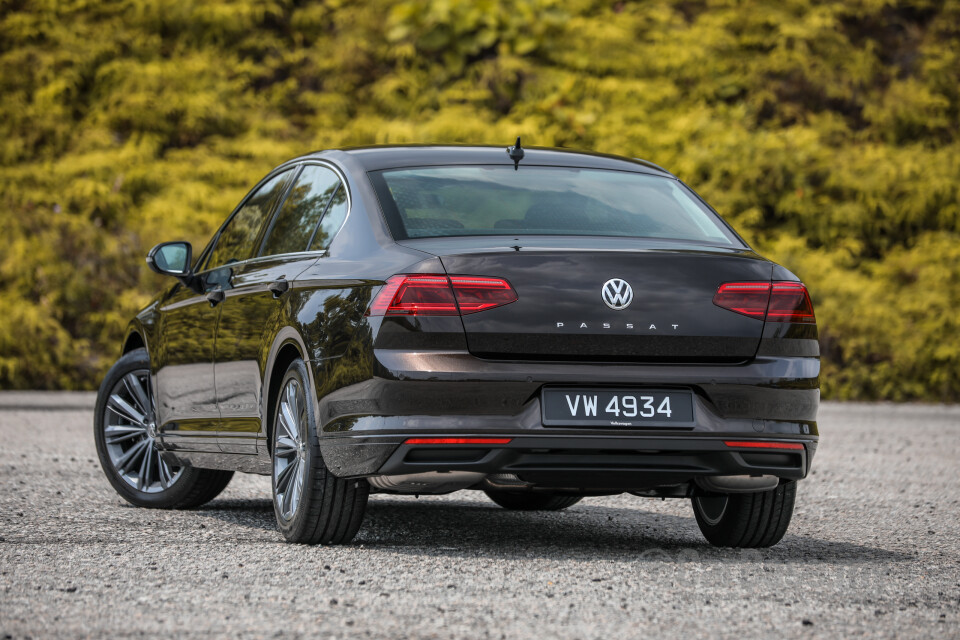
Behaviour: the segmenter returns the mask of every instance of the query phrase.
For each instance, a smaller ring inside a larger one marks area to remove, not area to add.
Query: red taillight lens
[[[456,303],[446,275],[408,275],[406,276],[394,276],[388,279],[385,286],[370,306],[369,315],[407,316],[424,315],[443,316],[458,315]]]
[[[499,278],[464,276],[452,275],[450,279],[461,314],[465,315],[508,304],[516,301],[518,296],[506,280]]]
[[[760,441],[725,441],[724,444],[729,447],[738,448],[757,448],[770,449],[793,450],[800,450],[804,449],[804,445],[800,443]]]
[[[715,305],[750,317],[773,322],[814,323],[815,319],[812,302],[804,285],[797,282],[740,282],[721,284],[713,299]]]
[[[766,317],[767,321],[802,323],[816,323],[812,302],[804,285],[797,282],[777,282],[773,284]]]
[[[714,304],[721,307],[741,314],[760,319],[765,317],[770,295],[771,283],[766,283],[754,282],[750,283],[727,283],[721,284],[713,299]]]
[[[368,316],[451,316],[474,313],[513,302],[519,298],[506,280],[498,278],[467,276],[450,276],[435,274],[419,275],[398,275],[390,278],[369,307]]]

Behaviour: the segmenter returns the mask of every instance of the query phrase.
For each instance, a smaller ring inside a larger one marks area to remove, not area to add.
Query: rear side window
[[[293,175],[293,171],[286,171],[275,176],[262,185],[254,194],[250,196],[222,230],[210,255],[206,268],[211,269],[250,258],[254,250],[254,246],[262,226],[283,195]]]
[[[260,255],[273,255],[306,251],[320,220],[339,184],[339,179],[336,173],[326,167],[314,165],[306,165],[289,194],[266,236]]]
[[[327,248],[338,230],[343,223],[348,211],[348,200],[345,187],[341,184],[333,196],[326,213],[323,217],[310,246],[310,250],[323,250]]]
[[[505,235],[589,235],[676,239],[727,245],[740,245],[721,220],[679,182],[672,178],[622,171],[521,165],[517,172],[512,166],[461,166],[394,169],[370,174],[394,237],[398,239],[451,236]]]

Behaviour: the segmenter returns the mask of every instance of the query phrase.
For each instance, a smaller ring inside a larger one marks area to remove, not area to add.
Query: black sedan
[[[160,243],[146,258],[151,268],[176,280],[130,322],[120,358],[102,382],[95,414],[95,439],[105,475],[123,498],[141,507],[193,508],[219,495],[236,471],[271,475],[278,528],[293,543],[345,543],[360,528],[369,493],[440,494],[465,489],[481,490],[506,509],[560,510],[586,497],[627,493],[645,497],[689,498],[702,533],[714,545],[754,548],[779,542],[792,518],[797,481],[807,476],[818,439],[819,355],[814,311],[805,287],[790,271],[757,255],[690,187],[649,161],[519,146],[507,147],[398,146],[325,151],[298,158],[275,168],[244,198],[197,257],[186,242]]]

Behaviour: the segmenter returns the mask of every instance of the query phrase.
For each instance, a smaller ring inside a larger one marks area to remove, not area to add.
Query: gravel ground
[[[221,497],[200,510],[182,513],[132,508],[115,494],[100,472],[91,433],[92,394],[0,393],[0,637],[121,637],[146,635],[263,637],[288,636],[415,638],[812,637],[960,637],[960,407],[826,404],[821,411],[822,440],[811,477],[800,484],[797,512],[785,539],[772,550],[742,551],[712,549],[702,540],[687,500],[658,501],[627,496],[589,499],[563,513],[507,513],[473,491],[426,498],[374,496],[356,543],[345,547],[304,547],[285,544],[275,529],[267,478],[238,475]]]

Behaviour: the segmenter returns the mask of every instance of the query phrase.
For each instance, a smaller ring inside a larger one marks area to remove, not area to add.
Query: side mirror
[[[192,245],[188,242],[178,241],[158,244],[148,253],[146,261],[151,270],[161,274],[176,277],[181,283],[197,293],[202,293],[203,289],[201,279],[194,275],[192,269]]]
[[[178,241],[158,244],[147,255],[146,262],[152,270],[163,275],[168,275],[180,278],[189,278],[192,274],[191,268],[192,258],[192,245],[188,242]]]

